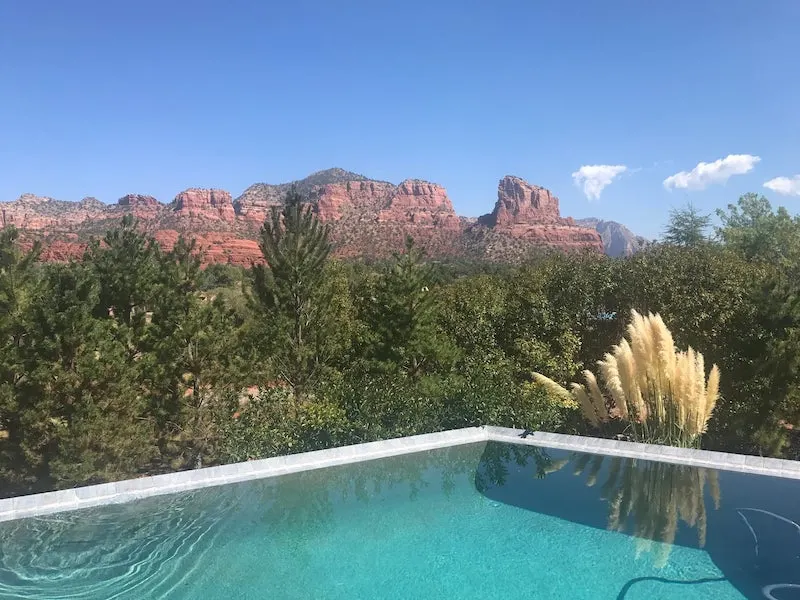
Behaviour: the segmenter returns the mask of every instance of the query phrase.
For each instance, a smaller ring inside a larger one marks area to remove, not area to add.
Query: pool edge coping
[[[553,448],[574,451],[600,454],[699,467],[792,479],[800,479],[800,461],[730,453],[621,441],[599,438],[543,432],[530,432],[523,438],[524,430],[490,426],[485,426],[489,440]]]
[[[231,464],[16,497],[0,500],[0,522],[105,505],[124,503],[147,497],[169,494],[329,467],[484,441],[494,441],[624,457],[793,479],[800,479],[800,462],[787,460],[619,441],[598,438],[532,431],[523,437],[524,430],[490,426],[452,430],[346,446],[310,452]]]

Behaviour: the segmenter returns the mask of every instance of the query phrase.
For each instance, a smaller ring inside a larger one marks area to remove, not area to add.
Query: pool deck
[[[671,447],[541,432],[534,432],[522,438],[523,430],[488,426],[454,430],[367,443],[311,452],[186,471],[0,500],[0,522],[110,504],[129,502],[137,499],[274,476],[478,442],[494,441],[521,444],[687,465],[778,477],[800,479],[800,462],[769,458]]]

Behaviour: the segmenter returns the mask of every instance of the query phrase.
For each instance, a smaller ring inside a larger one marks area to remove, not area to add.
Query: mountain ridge
[[[603,238],[595,228],[584,226],[570,217],[561,217],[558,198],[548,190],[511,175],[501,178],[493,211],[476,219],[458,216],[444,186],[412,177],[395,185],[336,167],[312,173],[307,178],[280,184],[254,183],[234,199],[228,191],[212,188],[189,188],[177,194],[173,200],[164,204],[152,196],[128,193],[113,204],[105,204],[90,196],[76,202],[24,194],[14,201],[0,203],[0,225],[15,225],[28,237],[45,241],[45,259],[62,260],[79,256],[88,237],[98,235],[127,213],[139,218],[140,226],[168,248],[183,234],[196,238],[204,263],[223,262],[245,265],[261,259],[256,240],[263,220],[292,187],[306,197],[321,220],[330,223],[335,254],[345,257],[382,258],[402,249],[406,235],[412,235],[432,258],[455,257],[499,261],[519,261],[542,247],[603,252]]]

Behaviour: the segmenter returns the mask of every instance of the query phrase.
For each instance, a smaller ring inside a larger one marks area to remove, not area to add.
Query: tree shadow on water
[[[635,550],[629,559],[649,558],[657,575],[669,564],[674,546],[702,549],[707,552],[724,577],[747,598],[786,600],[800,595],[800,481],[750,475],[681,465],[489,442],[481,459],[476,477],[477,490],[492,500],[591,527],[620,532],[633,537]],[[687,584],[693,581],[656,576],[633,579],[620,592],[621,599],[634,584],[647,579],[666,584]],[[697,585],[723,580],[712,578],[693,580]]]

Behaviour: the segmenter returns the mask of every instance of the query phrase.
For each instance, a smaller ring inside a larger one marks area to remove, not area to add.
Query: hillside
[[[0,202],[0,225],[16,225],[28,239],[42,238],[45,259],[62,260],[79,256],[87,240],[104,232],[127,213],[137,217],[142,228],[155,236],[162,245],[170,248],[181,234],[196,238],[204,261],[247,265],[261,258],[256,240],[260,226],[272,207],[278,205],[292,185],[305,196],[321,219],[331,225],[335,254],[344,257],[383,258],[402,248],[405,237],[411,234],[432,258],[454,257],[480,260],[517,261],[543,246],[571,250],[603,251],[602,234],[560,214],[558,198],[549,191],[513,176],[501,178],[493,211],[475,220],[457,216],[446,190],[434,183],[411,178],[396,185],[340,169],[328,169],[294,182],[278,184],[255,183],[234,199],[226,190],[190,188],[178,194],[169,204],[147,195],[128,194],[113,204],[105,204],[92,197],[73,202],[26,194],[11,202]]]

